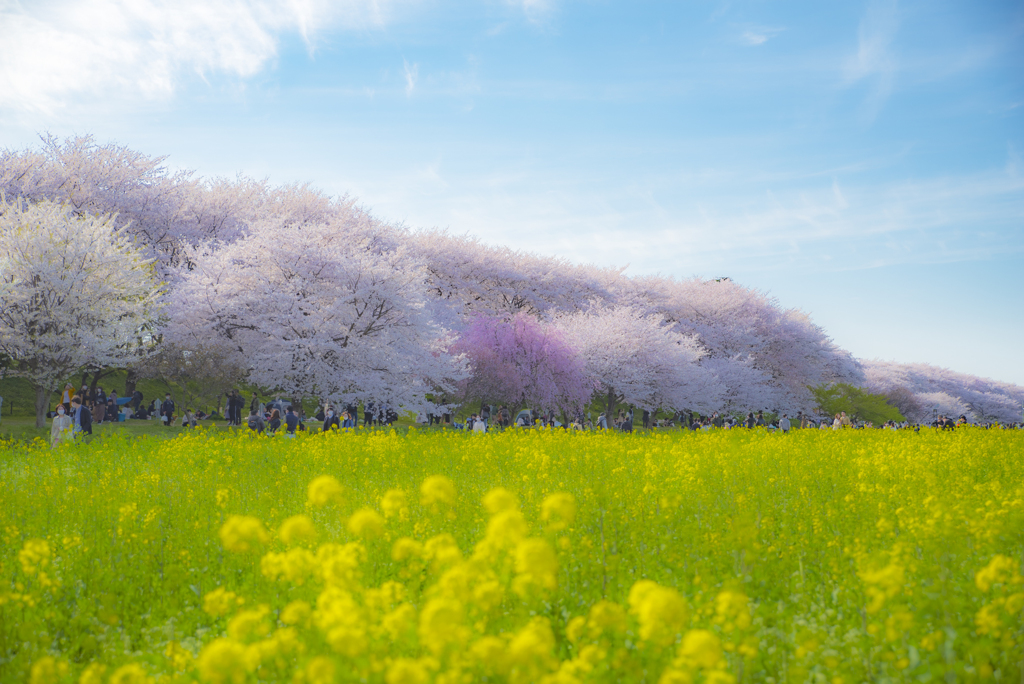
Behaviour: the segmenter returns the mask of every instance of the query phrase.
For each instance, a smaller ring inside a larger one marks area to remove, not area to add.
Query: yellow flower
[[[291,601],[281,612],[280,617],[281,622],[288,625],[294,625],[304,623],[309,617],[311,613],[311,607],[308,602],[300,600]]]
[[[202,650],[197,660],[198,669],[202,678],[212,684],[243,684],[247,677],[247,667],[246,650],[243,645],[226,638],[218,638],[206,645]]]
[[[153,680],[139,664],[131,663],[122,666],[113,672],[109,679],[109,684],[150,684]]]
[[[248,516],[230,515],[220,530],[219,536],[226,550],[238,553],[243,553],[252,550],[259,545],[265,544],[270,541],[270,537],[259,518]]]
[[[391,489],[386,492],[381,500],[381,508],[386,518],[390,518],[394,517],[405,520],[408,516],[408,506],[406,493],[400,489]]]
[[[343,499],[343,491],[340,483],[335,477],[328,475],[323,475],[312,480],[308,486],[308,501],[312,506],[321,507],[332,502],[336,504],[342,503]]]
[[[517,586],[517,590],[521,594],[528,590],[525,584],[531,584],[545,589],[552,590],[556,588],[558,566],[556,554],[551,546],[546,540],[537,538],[529,538],[522,541],[516,546],[515,559],[515,568],[520,582]]]
[[[368,539],[380,537],[384,533],[385,518],[372,509],[366,508],[362,508],[353,513],[347,523],[347,528],[351,534]]]
[[[79,684],[104,684],[104,677],[107,667],[99,663],[90,663],[83,671],[79,679]]]
[[[693,684],[693,676],[686,671],[670,667],[664,672],[659,680],[659,684]]]
[[[344,545],[330,544],[322,544],[317,551],[316,560],[319,566],[321,577],[326,584],[346,588],[357,586],[361,574],[360,565],[365,558],[365,549],[360,542],[352,542]]]
[[[904,568],[896,563],[891,563],[881,569],[872,571],[861,571],[859,575],[866,585],[865,592],[871,600],[866,609],[868,613],[875,613],[879,611],[887,599],[893,597],[900,592],[904,584]]]
[[[416,611],[414,607],[408,603],[404,603],[384,615],[381,621],[381,625],[388,634],[393,642],[398,642],[408,635],[416,620]]]
[[[420,558],[423,554],[423,545],[415,540],[408,537],[402,537],[395,541],[392,547],[392,559],[397,562],[403,562],[410,559]]]
[[[601,600],[591,607],[587,621],[590,628],[591,638],[597,638],[603,633],[616,633],[624,631],[628,621],[625,609],[617,603],[605,600]]]
[[[718,594],[715,599],[715,624],[722,625],[726,633],[735,629],[746,630],[751,624],[751,618],[749,608],[749,598],[741,592],[727,590]]]
[[[519,510],[519,504],[518,497],[504,487],[498,487],[488,492],[483,499],[483,504],[488,513],[494,515],[509,510]]]
[[[331,658],[324,656],[318,656],[310,661],[305,668],[306,684],[334,684],[336,675],[336,667],[334,662]]]
[[[205,612],[213,617],[220,617],[226,615],[244,602],[244,599],[239,598],[234,592],[227,591],[222,586],[204,595],[203,608]]]
[[[320,566],[316,558],[309,550],[302,548],[294,548],[284,553],[269,552],[262,557],[260,566],[261,572],[264,576],[272,580],[285,579],[297,585],[301,585],[309,578],[316,574]]]
[[[57,684],[69,674],[69,668],[67,663],[56,659],[51,656],[44,656],[33,664],[30,670],[30,684]]]
[[[445,598],[436,598],[428,601],[420,614],[419,635],[421,642],[435,654],[439,654],[446,649],[449,644],[461,642],[466,634],[466,630],[463,624],[464,615],[463,606],[457,601]]]
[[[22,549],[18,554],[19,561],[25,574],[32,575],[49,565],[51,555],[51,551],[47,541],[38,539],[31,539],[26,541]]]
[[[993,584],[1009,582],[1018,564],[1014,560],[1004,555],[999,554],[993,557],[986,567],[976,573],[975,578],[975,583],[978,589],[987,593],[991,588]]]
[[[278,537],[286,544],[290,545],[296,543],[315,540],[316,536],[316,531],[315,526],[311,518],[306,515],[300,514],[288,518],[283,521],[278,532]]]
[[[462,556],[453,536],[447,533],[443,533],[425,541],[423,549],[425,558],[433,562],[435,572],[439,571],[445,567],[460,561]]]
[[[553,669],[557,662],[552,653],[555,643],[554,637],[547,619],[542,617],[534,617],[513,637],[508,646],[508,659],[511,670],[509,678],[509,682],[534,682],[542,674]]]
[[[526,536],[528,528],[522,513],[517,509],[507,509],[492,516],[487,526],[486,539],[498,548],[512,548]]]
[[[581,616],[576,616],[570,620],[566,627],[566,636],[569,641],[574,644],[578,643],[583,635],[587,625],[587,619]]]
[[[421,504],[424,506],[432,506],[438,503],[450,505],[454,504],[455,500],[455,488],[453,483],[449,478],[439,475],[435,475],[426,478],[423,482],[420,489],[421,493]]]
[[[242,611],[229,620],[227,628],[228,636],[236,641],[245,642],[265,637],[270,633],[271,627],[267,617],[270,611],[268,606],[264,605],[252,610]]]
[[[689,616],[685,600],[676,590],[661,586],[650,580],[640,580],[631,588],[628,599],[631,612],[635,614],[640,625],[639,634],[642,640],[664,645],[672,643],[685,626]]]
[[[722,658],[722,646],[719,638],[708,630],[697,629],[688,631],[683,638],[680,654],[684,661],[702,669],[710,670],[717,667]]]
[[[389,666],[385,676],[385,680],[386,684],[426,684],[429,680],[430,676],[428,671],[418,660],[407,658],[398,658]]]
[[[556,531],[563,530],[574,522],[577,510],[575,498],[570,494],[562,492],[552,494],[543,499],[541,520],[548,524],[549,529]]]
[[[168,660],[175,671],[182,671],[186,670],[192,665],[193,659],[192,653],[174,641],[170,641],[164,651],[165,656]]]

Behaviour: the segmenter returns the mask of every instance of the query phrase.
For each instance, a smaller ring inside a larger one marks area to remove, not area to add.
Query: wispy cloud
[[[512,5],[521,8],[527,19],[532,22],[539,23],[544,20],[550,15],[554,8],[554,0],[505,0]]]
[[[881,110],[894,88],[898,63],[892,49],[900,24],[897,0],[871,0],[860,23],[858,33],[858,47],[856,53],[848,58],[845,65],[845,76],[848,84],[866,80],[870,82],[869,93],[863,104],[862,115],[866,120],[873,120]]]
[[[407,97],[411,97],[415,88],[418,77],[419,67],[417,63],[410,65],[408,61],[404,61],[405,93]]]
[[[383,26],[392,16],[393,3],[386,0],[349,0],[341,3],[328,0],[39,0],[29,3],[9,0],[0,6],[0,108],[47,114],[60,109],[78,98],[94,99],[119,95],[157,99],[170,96],[188,74],[210,75],[221,74],[246,80],[261,71],[276,57],[280,36],[298,32],[312,54],[319,32],[327,28],[362,28]]]
[[[749,46],[759,46],[764,44],[786,29],[783,27],[774,27],[756,26],[754,27],[748,27],[742,31],[740,38],[740,42]]]
[[[530,250],[606,265],[631,264],[631,273],[689,273],[735,268],[757,271],[829,271],[902,264],[966,261],[1024,252],[1024,239],[1016,228],[1024,218],[1024,180],[1001,169],[974,174],[886,183],[821,178],[756,194],[739,195],[723,186],[750,187],[751,181],[741,170],[716,179],[699,194],[679,200],[678,188],[702,185],[702,178],[642,178],[613,192],[593,193],[590,180],[540,179],[526,167],[467,177],[448,178],[444,184],[418,167],[400,181],[364,182],[359,191],[379,215],[418,227],[445,226],[457,232],[468,231],[496,244],[529,245]],[[537,192],[535,184],[544,185],[546,192]]]

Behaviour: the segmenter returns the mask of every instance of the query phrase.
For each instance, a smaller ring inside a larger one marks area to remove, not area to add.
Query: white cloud
[[[744,44],[750,46],[760,46],[786,29],[779,27],[749,27],[743,31],[740,37],[740,41]]]
[[[298,32],[312,53],[318,31],[331,27],[352,28],[382,26],[390,17],[390,3],[386,0],[179,0],[36,0],[30,3],[13,0],[0,1],[0,108],[47,114],[55,112],[78,98],[92,99],[120,95],[160,98],[172,94],[185,74],[223,74],[244,79],[259,73],[276,57],[279,37],[288,32]]]
[[[554,0],[505,0],[512,5],[521,8],[528,20],[535,23],[538,23],[548,16],[553,9]]]
[[[1024,180],[996,170],[961,176],[886,183],[859,183],[826,177],[796,184],[733,173],[721,178],[695,175],[638,178],[612,191],[595,191],[592,179],[566,179],[537,173],[530,167],[495,170],[491,173],[457,174],[440,183],[436,165],[395,176],[359,178],[357,193],[382,218],[402,221],[413,227],[442,226],[479,235],[485,241],[607,265],[631,264],[632,273],[711,271],[733,268],[755,271],[831,271],[899,264],[963,261],[1024,252],[1024,242],[1015,229],[1024,213]],[[775,187],[763,193],[736,193],[735,187]],[[339,186],[352,190],[347,180]]]
[[[895,78],[898,65],[892,46],[899,28],[899,14],[896,0],[871,0],[859,26],[857,52],[848,59],[845,65],[845,76],[848,83],[870,80],[871,86],[863,111],[864,118],[870,120],[875,118],[894,88]]]
[[[418,77],[418,64],[416,63],[410,65],[408,61],[404,61],[404,74],[406,83],[405,92],[407,97],[411,96],[416,86],[416,82]]]

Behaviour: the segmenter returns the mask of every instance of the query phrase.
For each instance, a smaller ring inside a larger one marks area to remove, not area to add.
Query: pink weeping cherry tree
[[[570,415],[580,410],[590,399],[597,386],[587,375],[583,361],[566,340],[561,330],[528,314],[520,313],[508,318],[481,315],[474,317],[452,347],[453,352],[466,355],[472,374],[463,384],[463,400],[503,401],[515,407],[556,408]]]

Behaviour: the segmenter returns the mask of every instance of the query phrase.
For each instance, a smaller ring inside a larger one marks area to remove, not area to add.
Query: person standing
[[[783,433],[787,433],[790,431],[791,425],[788,415],[784,413],[782,417],[779,422],[779,427]]]
[[[161,405],[160,412],[164,424],[168,427],[172,426],[175,409],[175,403],[172,399],[169,392],[165,394],[165,399]]]
[[[106,396],[102,389],[103,388],[97,388],[96,397],[94,404],[94,418],[96,423],[103,423],[106,419]]]
[[[755,424],[755,420],[754,416],[752,412],[748,412],[745,421],[745,425],[748,429],[752,429]]]
[[[61,444],[72,439],[73,435],[73,424],[72,419],[67,413],[64,407],[63,403],[57,405],[56,415],[53,419],[50,436],[51,448],[55,448]]]
[[[132,407],[134,412],[138,412],[140,406],[144,398],[143,393],[137,389],[133,392],[132,399]]]
[[[75,396],[72,400],[72,410],[73,432],[76,436],[79,433],[92,435],[92,412],[83,406],[81,397]]]
[[[373,401],[365,401],[364,404],[364,420],[363,427],[368,427],[372,426],[374,409],[375,406]]]
[[[755,426],[763,427],[767,425],[763,417],[763,412],[758,410],[755,421]]]
[[[65,387],[63,391],[61,403],[65,406],[65,412],[70,412],[71,408],[72,395],[74,391],[73,387],[70,383],[66,383]]]
[[[285,419],[286,431],[288,435],[294,436],[300,424],[299,417],[295,411],[294,406],[289,405],[287,408]]]

